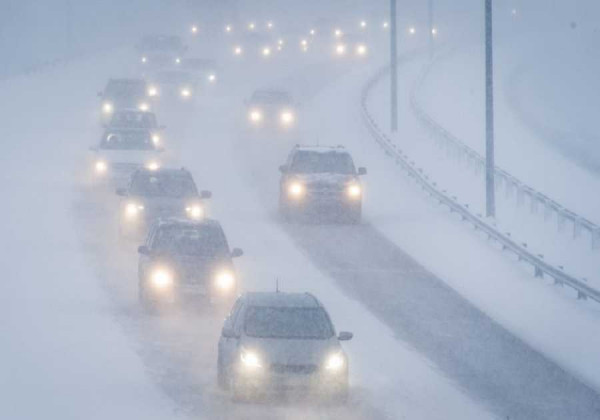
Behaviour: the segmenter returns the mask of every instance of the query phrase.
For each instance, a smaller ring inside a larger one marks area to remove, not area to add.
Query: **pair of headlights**
[[[97,175],[103,175],[107,173],[108,169],[108,163],[103,160],[97,160],[94,164],[94,170]],[[157,161],[149,161],[143,166],[147,169],[153,171],[160,169],[160,163]],[[157,135],[153,135],[152,140],[155,145],[158,145],[160,141],[160,137]]]
[[[175,275],[171,269],[167,267],[157,267],[151,272],[150,279],[151,284],[156,290],[160,291],[168,289],[173,286],[175,279]],[[224,293],[231,292],[235,286],[235,277],[231,270],[225,269],[215,272],[213,279],[213,284],[218,291]]]
[[[262,368],[264,365],[263,361],[258,352],[243,348],[242,347],[240,354],[240,360],[243,367],[249,370],[256,370]],[[333,373],[339,372],[346,366],[346,357],[340,352],[335,352],[329,355],[328,355],[323,364],[323,367],[325,371]]]
[[[109,115],[113,113],[114,111],[114,105],[110,102],[107,101],[102,104],[102,111],[105,115]],[[138,110],[145,112],[149,111],[150,107],[148,103],[146,102],[142,102],[137,105]],[[149,95],[152,96],[154,95]]]
[[[304,184],[298,181],[294,181],[289,183],[287,189],[288,195],[290,198],[299,199],[303,198],[306,192],[306,188]],[[362,190],[361,186],[357,183],[352,183],[347,185],[345,191],[346,196],[351,199],[356,199],[360,198],[362,194]]]
[[[366,45],[361,43],[356,45],[355,48],[354,52],[356,56],[362,57],[366,55],[367,55],[368,50]],[[348,49],[347,45],[343,43],[340,43],[335,46],[335,51],[336,55],[341,56],[346,55]]]
[[[131,221],[135,220],[144,209],[144,206],[138,203],[134,202],[130,202],[125,205],[124,211],[126,218]],[[185,207],[185,211],[188,218],[198,220],[204,217],[204,209],[201,205],[197,204],[192,204]]]
[[[285,126],[289,126],[295,122],[295,117],[294,113],[290,110],[282,110],[279,115],[279,121],[281,125]],[[263,122],[264,118],[264,113],[259,109],[252,109],[249,113],[249,119],[253,124],[257,125]]]

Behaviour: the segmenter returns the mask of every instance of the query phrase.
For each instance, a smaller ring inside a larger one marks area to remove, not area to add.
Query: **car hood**
[[[353,175],[329,173],[317,173],[315,174],[297,174],[293,175],[293,178],[303,183],[310,188],[317,188],[340,187],[352,182],[357,182],[357,177]]]
[[[244,336],[241,343],[244,348],[252,351],[256,351],[265,363],[270,364],[295,365],[315,365],[319,366],[324,363],[329,354],[340,351],[341,347],[335,335],[328,339],[280,339],[260,338]]]

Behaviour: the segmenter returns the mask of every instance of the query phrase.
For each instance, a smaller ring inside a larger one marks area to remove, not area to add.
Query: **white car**
[[[225,321],[218,347],[218,380],[220,388],[231,389],[234,399],[246,399],[265,395],[291,392],[328,397],[342,402],[348,397],[348,359],[339,342],[352,339],[352,333],[342,332],[337,335],[327,312],[317,298],[308,293],[291,293],[269,292],[264,293],[245,293],[237,300]]]
[[[152,132],[148,130],[132,129],[105,130],[98,145],[92,148],[92,167],[95,178],[99,180],[111,180],[118,184],[126,182],[134,171],[144,167],[151,170],[155,170],[161,167],[161,155],[164,149],[155,143]]]

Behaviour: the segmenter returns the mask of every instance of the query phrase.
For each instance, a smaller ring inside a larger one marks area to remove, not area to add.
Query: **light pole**
[[[494,152],[494,101],[493,96],[494,92],[493,87],[493,45],[492,10],[492,0],[485,0],[485,59],[486,75],[485,79],[486,87],[486,217],[495,217],[495,186],[494,177],[495,173]]]
[[[396,133],[398,126],[398,103],[397,80],[397,4],[396,0],[390,0],[390,74],[391,78],[390,82],[391,92],[391,131]]]

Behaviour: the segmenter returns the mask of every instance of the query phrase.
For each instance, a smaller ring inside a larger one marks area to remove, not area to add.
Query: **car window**
[[[191,176],[185,173],[162,173],[140,172],[133,177],[130,189],[129,194],[147,197],[160,197],[179,198],[197,196],[198,194],[196,186]]]
[[[245,334],[251,337],[291,339],[326,339],[333,336],[333,328],[329,319],[325,311],[321,308],[299,308],[277,307],[266,307],[254,306],[247,309],[245,316]]]
[[[106,133],[103,137],[100,144],[100,149],[109,150],[154,150],[155,146],[152,140],[150,133],[146,131],[135,131],[122,131]]]
[[[160,253],[208,257],[224,257],[229,255],[229,249],[222,229],[218,226],[211,225],[197,226],[189,226],[175,225],[173,226],[163,226],[157,231],[153,245],[153,251]]]
[[[336,152],[337,151],[326,152],[300,151],[294,156],[290,171],[297,173],[325,173],[348,174],[355,174],[355,169],[354,164],[349,154]]]

